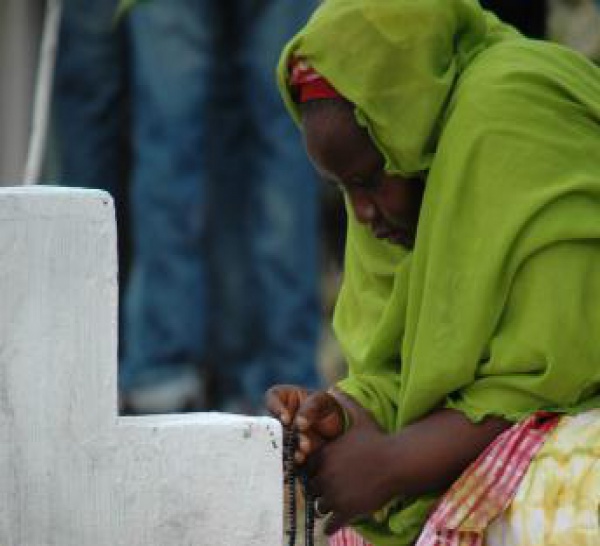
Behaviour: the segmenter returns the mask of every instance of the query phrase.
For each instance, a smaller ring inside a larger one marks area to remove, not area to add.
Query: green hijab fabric
[[[283,98],[296,122],[300,116],[286,83],[290,56],[303,57],[355,106],[356,120],[366,128],[385,159],[387,172],[410,176],[426,172],[426,188],[413,252],[377,239],[349,213],[344,279],[334,318],[336,333],[349,364],[349,375],[338,385],[371,412],[385,430],[393,432],[443,406],[458,409],[475,422],[491,414],[516,421],[542,408],[572,413],[600,405],[600,70],[577,54],[562,47],[526,39],[469,0],[326,0],[283,52],[278,74]],[[395,503],[355,527],[377,546],[412,544],[434,499],[425,498]]]

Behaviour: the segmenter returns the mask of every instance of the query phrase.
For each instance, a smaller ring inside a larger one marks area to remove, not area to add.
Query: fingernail
[[[310,447],[310,442],[307,436],[303,434],[299,435],[298,444],[301,450],[305,452],[309,451]]]
[[[285,425],[289,425],[290,421],[290,417],[288,413],[285,412],[280,414],[280,421]]]
[[[308,420],[304,417],[301,416],[296,418],[296,425],[299,430],[306,430],[309,428],[309,424]]]

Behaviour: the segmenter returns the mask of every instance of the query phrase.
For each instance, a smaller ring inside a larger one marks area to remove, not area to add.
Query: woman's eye
[[[365,179],[357,177],[353,177],[355,178],[350,179],[348,184],[350,187],[357,188],[365,188],[369,185],[365,182]]]
[[[328,186],[335,189],[343,192],[345,187],[341,184],[328,178],[322,177],[321,176],[321,180]]]
[[[355,177],[349,180],[349,186],[353,188],[367,190],[375,190],[380,185],[382,177],[382,172],[379,172],[369,177]]]

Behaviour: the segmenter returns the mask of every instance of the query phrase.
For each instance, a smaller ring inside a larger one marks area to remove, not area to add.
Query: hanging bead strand
[[[296,541],[297,523],[296,510],[297,512],[296,485],[296,472],[294,460],[294,453],[296,449],[297,439],[295,431],[290,427],[284,427],[284,434],[283,464],[284,472],[284,481],[286,486],[287,502],[287,510],[286,514],[287,518],[286,533],[288,536],[288,546],[295,546]]]
[[[305,502],[305,546],[314,546],[314,535],[315,513],[315,500],[312,494],[310,494],[308,486],[308,479],[305,473],[302,476],[302,483]]]
[[[297,432],[290,427],[284,427],[284,434],[283,458],[284,478],[287,492],[286,533],[288,536],[288,546],[295,546],[297,531],[297,510],[296,485],[299,478],[300,480],[305,502],[304,537],[305,541],[305,546],[314,546],[315,506],[315,500],[308,490],[308,479],[305,473],[301,472],[296,466],[294,456],[298,443]]]

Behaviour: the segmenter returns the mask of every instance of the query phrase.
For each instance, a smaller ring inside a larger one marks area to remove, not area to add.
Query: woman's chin
[[[396,230],[389,233],[385,238],[389,242],[392,244],[399,245],[411,250],[413,249],[415,240],[413,235],[403,230]]]

